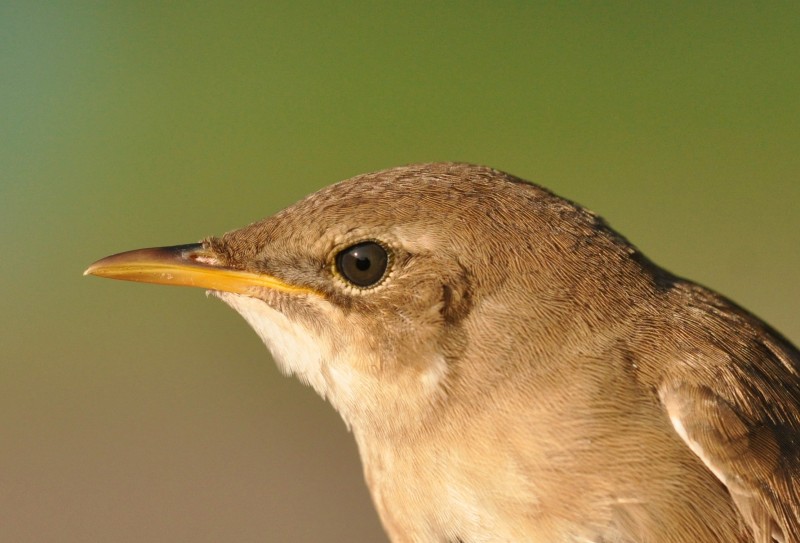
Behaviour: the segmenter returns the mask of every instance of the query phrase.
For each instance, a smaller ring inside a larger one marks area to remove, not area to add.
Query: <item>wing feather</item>
[[[753,532],[756,543],[800,543],[800,467],[798,463],[798,418],[786,419],[786,409],[766,402],[770,395],[761,395],[764,403],[753,405],[754,397],[746,397],[747,407],[735,404],[735,398],[725,398],[712,386],[684,382],[665,385],[660,392],[661,399],[676,431],[687,445],[727,488],[742,516]],[[750,382],[754,388],[775,393],[772,383]],[[777,402],[795,402],[794,394],[787,398],[779,398]]]

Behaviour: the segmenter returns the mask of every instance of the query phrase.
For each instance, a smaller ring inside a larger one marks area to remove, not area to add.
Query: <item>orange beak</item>
[[[255,296],[264,288],[288,293],[303,294],[319,294],[307,287],[288,284],[273,276],[232,269],[220,265],[214,255],[199,244],[194,244],[142,249],[124,252],[103,258],[90,265],[83,274],[122,280],[178,286],[190,286],[251,296]]]

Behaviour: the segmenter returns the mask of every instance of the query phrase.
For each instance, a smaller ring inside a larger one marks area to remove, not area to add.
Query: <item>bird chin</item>
[[[324,398],[328,395],[328,387],[322,372],[322,354],[319,348],[321,338],[315,338],[314,332],[301,323],[291,319],[262,300],[244,295],[219,291],[208,291],[209,295],[217,297],[238,312],[250,325],[268,348],[280,370],[288,375],[294,374],[302,381],[310,385]]]

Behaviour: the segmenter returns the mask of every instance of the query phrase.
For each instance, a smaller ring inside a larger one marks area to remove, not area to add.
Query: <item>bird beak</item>
[[[190,286],[251,296],[255,296],[265,288],[290,293],[315,293],[311,289],[287,283],[273,276],[232,269],[221,265],[215,255],[199,243],[194,244],[142,249],[125,252],[102,258],[91,265],[83,274],[122,280],[178,286]]]

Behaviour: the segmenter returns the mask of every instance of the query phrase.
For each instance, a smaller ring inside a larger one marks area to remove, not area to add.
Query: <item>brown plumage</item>
[[[340,412],[358,442],[368,485],[386,530],[394,542],[745,543],[800,543],[800,352],[763,322],[714,292],[674,276],[653,264],[594,214],[539,187],[487,167],[442,163],[408,166],[360,176],[326,188],[270,218],[197,245],[125,253],[97,262],[86,272],[116,278],[208,288],[241,313],[265,341],[280,366],[313,386]]]

